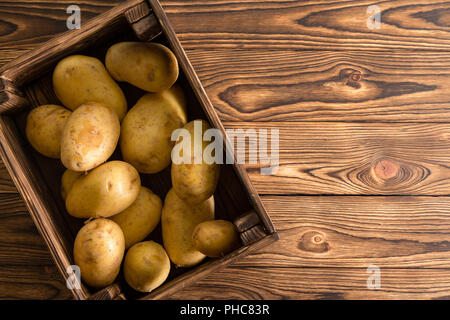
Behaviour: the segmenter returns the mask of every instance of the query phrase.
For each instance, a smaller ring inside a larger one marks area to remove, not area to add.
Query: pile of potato
[[[175,142],[171,141],[172,131],[183,127],[190,132],[193,141],[193,122],[188,123],[186,101],[182,88],[176,83],[179,73],[176,57],[167,47],[157,43],[123,42],[114,45],[106,52],[105,65],[96,58],[79,55],[68,56],[57,64],[53,74],[54,91],[64,106],[44,105],[32,110],[27,117],[26,135],[31,145],[39,152],[48,157],[59,159],[66,168],[61,180],[61,195],[65,201],[67,212],[74,217],[88,219],[77,235],[74,244],[74,261],[80,267],[82,279],[92,287],[101,288],[113,283],[123,265],[124,278],[136,291],[149,292],[161,285],[169,275],[171,262],[177,266],[190,267],[199,263],[206,257],[220,257],[241,245],[233,224],[222,220],[214,220],[214,193],[221,169],[218,164],[172,164],[171,168],[172,188],[167,194],[164,202],[149,189],[141,185],[140,174],[154,174],[171,165],[171,154]],[[126,98],[117,81],[127,82],[147,92],[129,111]],[[153,241],[144,241],[161,221],[163,246]],[[119,146],[123,161],[107,161]],[[202,129],[206,130],[210,127],[202,119]],[[191,156],[195,156],[192,140]]]

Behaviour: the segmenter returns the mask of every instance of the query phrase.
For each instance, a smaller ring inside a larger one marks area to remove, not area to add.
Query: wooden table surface
[[[275,176],[261,176],[258,170],[248,167],[249,173],[281,236],[278,242],[176,294],[173,298],[264,299],[335,299],[410,298],[429,299],[450,298],[450,0],[397,0],[387,1],[313,0],[305,1],[283,0],[163,0],[163,5],[184,47],[219,115],[227,128],[278,128],[280,132],[280,168]],[[67,299],[71,297],[3,164],[0,168],[0,298]],[[66,6],[75,3],[81,6],[83,22],[118,4],[120,0],[42,0],[0,1],[0,64],[6,63],[66,29]],[[367,6],[377,4],[381,10],[381,29],[368,29]],[[380,268],[381,280],[380,289],[367,289],[368,269],[371,264]]]

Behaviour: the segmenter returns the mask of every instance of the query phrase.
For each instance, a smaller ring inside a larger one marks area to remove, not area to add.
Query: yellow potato
[[[164,248],[154,241],[146,241],[135,244],[131,247],[127,253],[124,262],[124,277],[128,284],[134,289],[141,292],[150,292],[161,285],[167,278],[170,271],[170,261]]]
[[[89,285],[96,288],[100,288],[105,287],[113,283],[119,272],[125,249],[124,238],[122,231],[117,224],[110,220],[104,219],[96,219],[91,221],[81,228],[76,237],[74,247],[74,256],[75,264],[80,267],[81,275],[82,280]]]
[[[96,58],[80,55],[74,55],[65,58],[58,63],[53,74],[53,85],[55,93],[61,102],[68,108],[75,111],[79,106],[89,102],[96,102],[104,105],[115,111],[120,120],[125,116],[127,109],[127,102],[123,92],[116,82],[113,80],[106,70],[102,62]]]
[[[162,203],[161,199],[150,190],[142,186],[141,187],[137,198],[133,203],[133,204],[120,213],[110,218],[119,225],[124,233],[125,239],[125,245],[127,249],[136,243],[144,239],[155,229],[159,222],[161,217]]]
[[[166,196],[162,212],[161,222],[162,226],[162,231],[164,246],[168,254],[171,261],[178,266],[183,267],[191,267],[201,262],[206,256],[193,247],[192,238],[192,234],[195,228],[199,223],[214,219],[214,198],[212,197],[203,202],[196,205],[190,205],[177,197],[176,193],[171,189]]]
[[[107,69],[113,78],[118,81],[125,81],[143,90],[150,92],[158,92],[169,88],[174,84],[178,77],[179,72],[177,60],[175,56],[170,49],[158,43],[138,42],[121,42],[110,47],[106,55],[105,63]]]
[[[77,179],[83,175],[83,173],[81,172],[77,172],[67,169],[64,173],[61,180],[61,195],[64,200],[66,199],[67,195],[72,188],[73,185]]]
[[[202,155],[197,154],[194,151],[194,122],[201,123],[202,127],[201,137],[203,137],[204,132],[211,127],[203,120],[196,120],[188,123],[183,127],[189,132],[191,139],[190,145],[191,151],[190,164],[182,163],[180,164],[172,163],[171,173],[173,188],[178,196],[181,199],[192,204],[196,204],[206,200],[214,194],[220,173],[220,165],[215,163],[209,164],[203,161]],[[202,151],[212,142],[202,140]],[[194,158],[199,158],[201,163],[195,164]],[[179,140],[176,145],[179,145],[183,139]],[[183,155],[182,149],[179,154]],[[178,147],[175,146],[174,151]]]
[[[235,227],[231,222],[223,220],[212,220],[203,222],[197,225],[193,232],[192,237],[193,244],[196,249],[207,256],[213,258],[220,257],[236,249],[240,246],[240,239]]]
[[[143,96],[137,103],[127,114],[122,123],[121,131],[120,144],[122,155],[125,161],[129,162],[140,172],[149,174],[158,172],[169,166],[171,159],[171,153],[174,143],[171,139],[172,132],[177,129],[183,127],[187,121],[185,98],[181,88],[176,85],[170,89],[157,93],[150,93]]]
[[[117,145],[120,134],[120,124],[116,114],[111,109],[97,103],[89,103],[81,106],[73,112],[67,121],[62,134],[61,143],[61,161],[66,168],[77,172],[90,170],[105,162],[113,153]]]
[[[66,199],[66,208],[69,214],[78,218],[103,217],[109,217],[121,212],[130,206],[136,199],[139,193],[141,184],[139,175],[135,168],[123,161],[110,161],[92,170],[88,174],[77,179],[69,192]]]
[[[60,159],[61,141],[62,132],[67,120],[72,112],[60,106],[54,105],[43,105],[32,110],[28,115],[26,123],[26,135],[28,140],[35,150],[48,157]]]

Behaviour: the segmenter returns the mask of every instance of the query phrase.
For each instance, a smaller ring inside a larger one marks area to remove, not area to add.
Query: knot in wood
[[[356,89],[360,89],[361,85],[360,81],[362,80],[362,72],[358,70],[350,68],[346,68],[342,70],[341,69],[339,76],[339,77],[344,84],[348,86],[352,87]]]
[[[362,73],[359,71],[355,71],[353,72],[352,72],[349,78],[351,80],[356,82],[361,80],[362,78]]]
[[[397,176],[398,174],[399,169],[399,165],[394,161],[389,159],[382,159],[377,162],[375,166],[374,171],[377,177],[383,180],[386,180],[391,179]]]
[[[320,234],[317,234],[317,235],[313,237],[313,241],[315,244],[319,244],[323,242],[324,240]]]
[[[298,246],[301,250],[310,252],[319,253],[323,253],[328,251],[329,249],[329,244],[324,240],[326,240],[325,235],[320,232],[314,231],[308,231],[304,233],[300,239]]]

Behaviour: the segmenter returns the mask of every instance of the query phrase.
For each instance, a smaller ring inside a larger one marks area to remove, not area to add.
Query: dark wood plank
[[[448,122],[450,117],[450,53],[410,51],[383,52],[333,51],[255,50],[212,49],[208,50],[189,50],[188,54],[210,98],[222,120],[227,121],[345,121]]]
[[[279,148],[280,166],[276,173],[270,176],[261,175],[259,165],[246,165],[258,192],[264,194],[317,194],[376,195],[449,195],[450,185],[450,127],[446,124],[383,123],[283,122],[224,122],[226,129],[279,129]]]
[[[450,299],[450,269],[381,269],[380,289],[367,289],[367,279],[371,274],[367,272],[367,268],[283,268],[271,267],[263,268],[241,267],[229,267],[199,282],[195,285],[182,290],[171,297],[173,299],[182,299],[188,297],[192,299],[216,299],[221,300],[244,299],[250,300],[255,299]]]
[[[34,47],[38,44],[46,41],[52,38],[59,33],[67,31],[66,21],[69,16],[66,12],[68,6],[74,4],[74,1],[67,0],[51,1],[40,0],[36,1],[2,1],[0,4],[0,48],[5,49],[30,49]],[[75,2],[81,8],[81,24],[104,12],[122,2],[122,0],[81,0]]]
[[[39,263],[30,258],[29,263],[26,267],[18,267],[15,265],[7,265],[1,264],[0,271],[0,299],[38,299],[42,300],[55,299],[61,300],[72,299],[72,295],[63,281],[53,261],[50,261],[44,265]]]
[[[308,267],[366,267],[371,264],[384,268],[450,268],[450,217],[449,213],[450,197],[402,196],[263,196],[263,201],[276,226],[280,240],[269,246],[261,249],[242,260],[236,261],[235,266]]]
[[[243,2],[231,0],[208,0],[186,1],[173,0],[162,2],[185,48],[256,48],[264,50],[278,48],[352,50],[371,50],[401,49],[424,50],[448,50],[450,46],[449,22],[450,2],[439,0],[400,0],[392,1],[346,0],[332,1],[326,0],[304,1],[290,1],[278,0],[267,2],[252,0]],[[381,29],[368,29],[367,24],[368,17],[367,8],[372,5],[378,5],[381,11]]]
[[[418,0],[376,1],[364,1],[342,0],[337,1],[317,0],[312,2],[279,0],[267,2],[252,0],[243,2],[231,0],[200,0],[196,1],[164,0],[161,2],[169,17],[185,48],[190,49],[232,48],[285,49],[368,50],[406,49],[419,50],[450,50],[450,42],[448,18],[450,10],[450,2],[439,0],[429,0],[426,4]],[[65,22],[67,15],[65,11],[68,5],[74,3],[68,0],[62,0],[55,3],[41,0],[32,2],[18,1],[8,1],[0,3],[0,31],[0,48],[31,48],[36,43],[47,40],[55,34],[66,30]],[[82,10],[82,22],[121,2],[120,0],[101,0],[91,1],[83,0],[77,2]],[[381,10],[381,29],[368,29],[367,24],[367,8],[371,5],[378,5]]]
[[[65,299],[72,298],[72,294],[68,290],[62,277],[58,271],[54,262],[49,253],[48,249],[30,217],[23,201],[19,194],[11,194],[0,193],[0,232],[2,235],[2,241],[0,241],[0,299]]]
[[[54,263],[50,256],[47,248],[41,236],[37,231],[35,226],[20,195],[18,194],[2,194],[0,196],[0,233],[3,235],[0,244],[0,264],[21,264],[25,266],[29,264],[31,259],[35,264],[45,264]]]
[[[144,0],[129,0],[108,10],[102,15],[91,19],[82,24],[81,29],[77,30],[66,30],[67,32],[61,33],[47,42],[43,43],[32,51],[23,55],[0,68],[0,72],[3,79],[11,82],[18,87],[26,85],[44,75],[63,57],[93,46],[99,42],[111,40],[112,38],[123,35],[122,33],[131,32],[124,16],[124,12]]]

